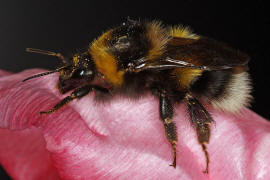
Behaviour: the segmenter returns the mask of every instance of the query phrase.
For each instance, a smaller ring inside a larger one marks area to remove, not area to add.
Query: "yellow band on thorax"
[[[118,68],[118,63],[116,59],[112,54],[108,52],[108,49],[106,43],[110,38],[111,36],[112,29],[103,34],[96,40],[91,44],[89,51],[95,63],[97,69],[99,73],[103,74],[108,81],[114,86],[121,86],[123,82],[123,77],[124,71],[119,71]]]

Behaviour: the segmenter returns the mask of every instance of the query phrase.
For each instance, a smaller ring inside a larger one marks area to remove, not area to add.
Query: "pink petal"
[[[66,95],[60,95],[56,88],[57,74],[35,79],[24,83],[20,81],[30,75],[40,72],[40,70],[28,70],[21,73],[0,77],[0,104],[1,108],[0,115],[0,127],[13,130],[1,130],[0,135],[0,162],[11,176],[17,179],[23,179],[23,174],[36,174],[35,177],[44,177],[48,176],[58,178],[54,168],[62,179],[190,179],[270,179],[269,170],[270,156],[268,152],[270,145],[268,140],[270,133],[270,123],[247,109],[243,110],[242,114],[237,116],[211,110],[216,123],[212,128],[212,135],[208,147],[210,155],[210,175],[202,174],[205,167],[205,158],[197,141],[195,133],[189,123],[187,114],[183,105],[176,106],[176,115],[174,119],[178,127],[179,140],[177,166],[176,170],[168,165],[172,162],[171,148],[165,137],[162,123],[159,119],[158,106],[158,100],[150,95],[138,100],[132,100],[119,97],[115,97],[110,103],[95,103],[93,93],[88,96],[74,102],[55,113],[51,115],[38,116],[38,111],[47,110]],[[17,162],[20,169],[26,169],[22,172],[17,170]],[[31,154],[31,148],[36,150]]]
[[[45,142],[41,132],[39,129],[33,127],[31,128],[19,131],[11,131],[7,129],[0,129],[0,162],[5,168],[9,174],[14,179],[27,180],[46,179],[60,179],[56,169],[53,165],[49,152],[45,148]]]

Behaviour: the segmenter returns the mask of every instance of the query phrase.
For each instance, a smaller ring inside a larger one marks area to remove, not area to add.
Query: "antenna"
[[[61,67],[57,69],[51,71],[38,74],[31,76],[23,80],[22,82],[24,82],[31,79],[39,77],[44,76],[57,72],[61,71],[63,69],[68,67],[69,66],[64,66],[62,67]]]
[[[41,54],[52,56],[58,57],[58,58],[62,60],[63,63],[67,63],[64,57],[61,53],[57,53],[50,51],[44,50],[33,48],[26,48],[26,52],[36,53]]]

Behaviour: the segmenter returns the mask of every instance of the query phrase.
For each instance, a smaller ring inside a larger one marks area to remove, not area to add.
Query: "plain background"
[[[182,24],[191,26],[195,33],[210,37],[228,43],[233,47],[243,51],[251,56],[250,69],[250,73],[253,80],[254,89],[253,94],[255,98],[252,107],[254,111],[268,119],[270,118],[270,109],[269,66],[270,56],[269,35],[270,31],[269,24],[270,22],[266,12],[268,11],[265,1],[258,0],[252,2],[244,1],[202,1],[188,0],[170,1],[166,0],[162,1],[107,1],[103,0],[93,1],[83,1],[85,2],[49,1],[11,1],[0,4],[0,68],[8,71],[17,72],[30,68],[39,68],[54,69],[58,62],[56,58],[36,54],[26,53],[24,48],[31,47],[60,52],[66,55],[70,55],[80,48],[86,48],[92,40],[108,29],[125,21],[128,16],[132,19],[155,19],[163,21],[166,24]],[[1,169],[1,179],[5,179],[4,171]]]

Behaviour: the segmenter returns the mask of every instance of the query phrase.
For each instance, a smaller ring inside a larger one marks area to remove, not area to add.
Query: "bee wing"
[[[244,66],[248,64],[249,58],[247,55],[237,50],[233,49],[226,44],[206,37],[202,37],[197,40],[193,39],[193,40],[189,39],[179,38],[173,38],[168,44],[167,51],[167,55],[174,59],[192,63],[198,65],[200,65],[217,68],[225,66],[227,67]]]
[[[159,70],[177,68],[181,67],[184,68],[193,68],[205,70],[220,70],[229,69],[235,67],[240,67],[247,68],[249,58],[246,54],[239,51],[233,49],[224,43],[219,42],[208,38],[202,37],[199,39],[195,39],[177,38],[173,37],[168,43],[164,57],[160,58],[161,59],[149,60],[145,59],[140,61],[141,63],[134,68],[138,70],[154,69]]]

